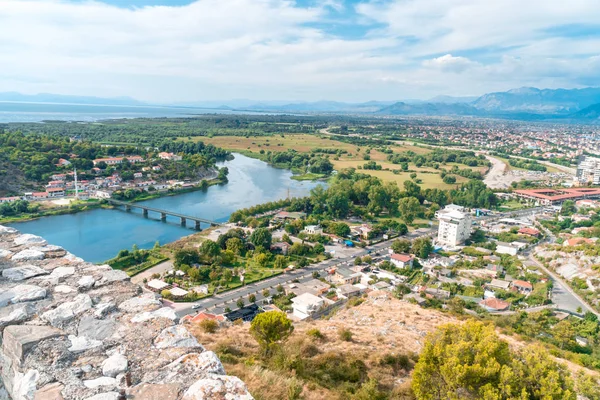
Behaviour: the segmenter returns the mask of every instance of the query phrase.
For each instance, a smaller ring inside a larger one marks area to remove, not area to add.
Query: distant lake
[[[150,219],[144,218],[139,211],[126,212],[118,209],[98,209],[75,214],[45,217],[35,220],[10,225],[25,233],[31,233],[44,237],[49,243],[59,245],[76,255],[90,262],[102,262],[115,256],[120,249],[129,248],[136,244],[141,248],[151,248],[156,241],[164,244],[194,233],[193,229],[179,226],[179,219],[169,217],[167,222],[159,222],[159,215],[150,213]],[[262,161],[235,153],[235,159],[221,163],[220,166],[227,166],[229,170],[229,184],[208,187],[207,191],[198,191],[146,201],[141,203],[157,208],[203,218],[218,222],[226,222],[233,211],[259,204],[289,197],[300,197],[308,195],[311,189],[317,186],[317,182],[291,180],[292,173],[287,170],[274,168]],[[191,220],[188,225],[193,226]]]
[[[19,122],[37,122],[54,120],[91,122],[100,120],[128,118],[175,117],[192,117],[199,114],[249,114],[262,115],[266,113],[252,112],[244,112],[221,109],[213,109],[190,107],[133,106],[119,105],[99,105],[25,102],[8,102],[0,101],[0,123]]]

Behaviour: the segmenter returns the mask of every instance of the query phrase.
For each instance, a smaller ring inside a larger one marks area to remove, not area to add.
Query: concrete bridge
[[[220,223],[206,219],[182,214],[165,210],[154,208],[139,204],[112,199],[107,199],[108,202],[116,206],[123,206],[127,212],[133,209],[141,209],[144,217],[148,217],[149,212],[160,214],[160,221],[166,221],[167,216],[179,218],[182,226],[187,226],[187,220],[194,221],[196,230],[201,230],[201,222],[213,226],[217,226],[221,225]]]

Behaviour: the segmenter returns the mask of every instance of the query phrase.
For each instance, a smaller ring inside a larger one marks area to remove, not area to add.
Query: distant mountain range
[[[302,113],[394,115],[465,116],[507,118],[531,120],[573,120],[600,121],[600,88],[566,89],[539,89],[531,87],[524,87],[503,92],[488,93],[478,97],[437,96],[428,100],[380,101],[372,101],[361,103],[350,103],[331,101],[303,102],[292,103],[283,101],[267,101],[259,102],[248,100],[182,102],[162,105],[164,106],[210,108],[238,111],[252,111],[286,113]],[[151,105],[128,97],[106,98],[49,94],[26,95],[14,92],[0,93],[0,101],[8,101],[118,105]]]

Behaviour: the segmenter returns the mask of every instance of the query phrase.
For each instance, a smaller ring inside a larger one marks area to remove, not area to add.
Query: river
[[[179,219],[169,217],[166,223],[158,221],[159,215],[151,213],[149,219],[143,218],[140,211],[125,212],[117,209],[98,209],[74,214],[46,217],[35,220],[10,224],[22,232],[35,234],[43,237],[50,243],[62,246],[74,254],[90,262],[101,262],[115,256],[120,249],[129,248],[136,244],[141,248],[151,248],[157,240],[162,244],[170,242],[193,233],[193,229],[179,226]],[[224,185],[211,186],[205,191],[198,191],[141,202],[153,207],[225,223],[233,211],[254,205],[288,197],[298,197],[307,195],[318,183],[307,181],[298,181],[291,179],[292,173],[287,170],[274,168],[262,161],[236,154],[234,159],[218,164],[229,168],[229,182]]]

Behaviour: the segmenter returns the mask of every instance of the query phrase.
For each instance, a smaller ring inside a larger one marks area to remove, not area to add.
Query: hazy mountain
[[[478,99],[478,96],[465,96],[459,97],[443,95],[439,95],[428,100],[427,102],[430,103],[443,103],[447,104],[466,103],[470,103]]]
[[[382,108],[377,112],[378,114],[397,115],[432,115],[436,116],[445,115],[480,115],[479,111],[469,104],[457,103],[453,104],[441,103],[408,104],[404,102],[399,102],[392,105]]]
[[[89,96],[59,95],[61,94],[40,93],[33,95],[29,95],[16,92],[0,92],[0,101],[23,102],[57,103],[87,104],[100,105],[142,105],[146,104],[130,97],[125,97],[105,98]]]
[[[496,113],[517,112],[521,113],[526,112],[542,114],[548,114],[567,115],[578,111],[595,103],[600,103],[600,88],[570,89],[540,89],[529,87],[524,87],[503,92],[499,92],[486,94],[480,97],[472,103],[474,107],[489,112]]]
[[[288,112],[312,112],[335,113],[370,113],[378,111],[382,108],[394,103],[393,101],[388,102],[380,101],[371,101],[363,103],[350,103],[331,101],[318,101],[316,102],[290,103],[290,104],[277,105],[268,103],[258,103],[245,107],[246,110],[259,111]]]
[[[600,103],[597,103],[583,109],[571,115],[570,117],[576,119],[582,119],[593,120],[600,119]]]

